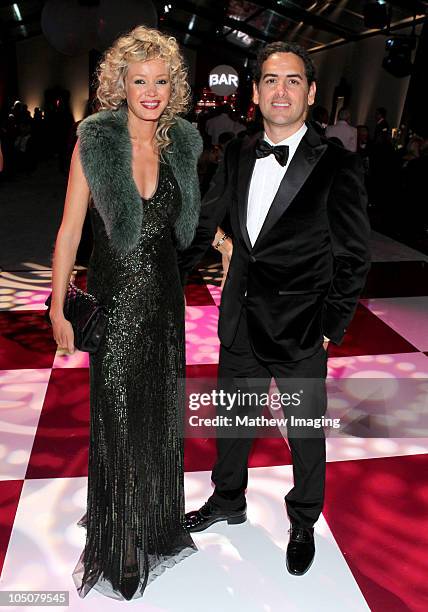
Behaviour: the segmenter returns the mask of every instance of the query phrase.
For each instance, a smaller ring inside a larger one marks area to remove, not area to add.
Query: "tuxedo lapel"
[[[253,248],[255,248],[259,242],[274,225],[283,214],[298,193],[327,148],[327,144],[323,144],[318,134],[313,128],[309,126],[296,151],[282,180]]]
[[[249,251],[252,247],[247,229],[247,214],[249,190],[256,159],[255,152],[256,143],[260,135],[259,133],[252,136],[243,142],[238,161],[238,187],[237,191],[238,195],[238,214],[242,236]]]

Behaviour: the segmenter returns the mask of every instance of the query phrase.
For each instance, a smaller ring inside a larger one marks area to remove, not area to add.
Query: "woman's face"
[[[146,121],[152,121],[157,122],[169,101],[171,93],[171,84],[169,70],[165,60],[161,59],[151,59],[145,61],[133,62],[128,65],[128,69],[125,81],[125,89],[128,109],[139,118]]]

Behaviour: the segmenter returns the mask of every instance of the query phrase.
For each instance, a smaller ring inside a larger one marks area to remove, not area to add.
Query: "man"
[[[375,144],[386,144],[391,141],[391,137],[389,125],[386,119],[387,112],[386,108],[382,107],[378,107],[375,111],[375,119],[376,123],[374,133],[374,137],[373,139]]]
[[[368,189],[368,185],[370,169],[370,165],[371,145],[368,126],[364,125],[357,125],[357,153],[361,159],[362,165],[364,171],[366,188]]]
[[[304,415],[321,417],[326,409],[325,386],[328,338],[339,345],[352,317],[369,268],[368,240],[369,226],[366,214],[366,196],[358,157],[320,137],[313,128],[305,125],[309,106],[314,102],[316,90],[314,67],[307,53],[300,46],[280,42],[269,44],[260,52],[253,88],[254,102],[259,105],[264,124],[264,133],[231,141],[205,198],[195,239],[180,261],[183,275],[197,263],[210,244],[224,216],[229,211],[233,236],[233,251],[220,305],[219,332],[221,342],[218,378],[236,390],[248,380],[261,380],[260,388],[274,376],[278,386],[291,377],[315,382],[317,392],[304,406]],[[284,498],[291,523],[290,540],[287,549],[287,569],[294,575],[304,574],[312,563],[314,552],[313,526],[323,508],[325,473],[325,436],[291,436],[287,431],[293,462],[294,486]],[[186,514],[186,525],[190,531],[201,531],[221,519],[235,525],[246,520],[245,492],[248,473],[247,464],[252,438],[217,437],[218,458],[212,474],[215,491],[199,510]],[[232,240],[218,235],[214,243],[222,252],[231,253]]]
[[[325,131],[328,125],[328,121],[329,117],[327,109],[321,106],[315,106],[312,111],[312,119],[310,122],[311,126],[315,129],[317,133],[321,135],[325,135]]]
[[[396,211],[401,209],[400,177],[401,173],[399,156],[392,143],[390,127],[386,119],[387,113],[385,107],[377,107],[375,113],[376,124],[370,151],[370,189],[369,193],[370,203],[374,206],[376,213],[380,215],[382,223],[385,228],[391,228],[394,232],[395,226]]]
[[[352,152],[357,152],[357,130],[354,126],[350,125],[350,114],[348,109],[344,108],[338,112],[338,119],[335,125],[331,126],[327,126],[325,133],[326,138],[338,138],[341,142],[344,148]]]
[[[240,132],[245,131],[246,127],[231,117],[232,112],[231,109],[227,107],[221,107],[218,114],[207,120],[205,130],[207,134],[211,137],[211,145],[218,145],[220,135],[227,132],[232,132],[235,136]]]

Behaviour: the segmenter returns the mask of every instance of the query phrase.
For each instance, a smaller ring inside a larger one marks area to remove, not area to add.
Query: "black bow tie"
[[[273,154],[280,165],[284,167],[287,163],[289,154],[289,147],[286,145],[271,146],[267,141],[263,140],[259,140],[256,146],[255,152],[257,158],[263,158]]]

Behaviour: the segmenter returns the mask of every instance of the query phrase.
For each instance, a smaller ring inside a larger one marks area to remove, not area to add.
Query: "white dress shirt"
[[[211,145],[219,145],[219,136],[223,133],[230,132],[235,135],[245,130],[245,126],[229,117],[227,113],[223,113],[206,121],[205,129],[206,133],[211,136],[212,140]]]
[[[254,245],[283,178],[286,172],[300,142],[307,130],[307,126],[303,124],[300,129],[289,137],[278,143],[273,143],[264,133],[264,138],[270,145],[274,146],[287,145],[289,148],[289,154],[287,163],[284,167],[280,165],[273,154],[256,160],[251,180],[248,199],[247,218],[247,228],[252,247]]]

